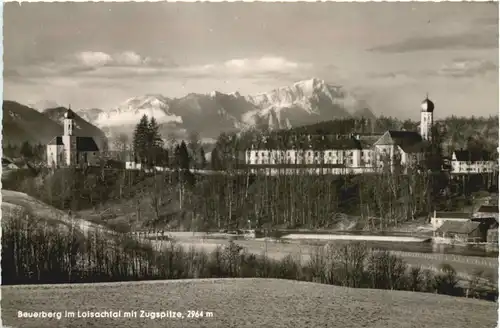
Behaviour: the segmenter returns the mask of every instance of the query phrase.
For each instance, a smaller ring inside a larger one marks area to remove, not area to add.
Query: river
[[[455,245],[437,244],[430,242],[419,242],[377,241],[364,241],[368,247],[376,249],[384,249],[393,251],[397,251],[421,253],[429,253],[444,254],[468,256],[494,258],[499,256],[498,248],[495,250],[488,250],[483,246],[467,246]],[[314,239],[314,235],[328,235],[343,236],[347,235],[366,236],[414,237],[431,238],[430,236],[419,236],[415,234],[403,233],[377,233],[377,234],[366,232],[338,232],[334,233],[330,232],[312,232],[296,231],[302,235],[311,235],[311,239],[290,240],[286,240],[285,243],[302,245],[322,245],[329,243],[341,245],[342,244],[356,242],[352,240],[320,240]],[[229,235],[225,234],[210,234],[199,232],[165,232],[166,235],[170,235],[179,241],[184,240],[199,241],[204,240],[208,243],[213,242],[227,242]],[[252,239],[248,239],[241,235],[237,236],[230,236],[235,240],[252,242]],[[293,234],[293,231],[287,231],[287,234]],[[148,238],[155,239],[151,234]],[[258,242],[263,244],[263,239]]]

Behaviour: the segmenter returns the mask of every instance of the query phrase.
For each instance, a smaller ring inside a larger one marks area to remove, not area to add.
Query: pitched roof
[[[469,213],[459,212],[435,212],[434,218],[442,218],[465,219],[469,219],[473,216]]]
[[[474,231],[480,226],[480,222],[472,222],[470,221],[466,222],[446,221],[436,230],[443,233],[451,233],[468,234]]]
[[[360,143],[362,148],[365,149],[371,148],[383,135],[379,134],[375,135],[371,134],[373,135],[358,135],[358,137],[357,137]]]
[[[405,153],[419,152],[423,150],[424,143],[422,138],[420,134],[416,132],[412,131],[398,131],[388,130],[377,142],[376,140],[375,145],[396,145],[400,147]]]
[[[457,161],[470,161],[474,162],[479,161],[487,161],[491,160],[491,156],[489,152],[485,151],[477,151],[461,150],[457,150],[453,152],[455,156]]]
[[[96,152],[100,150],[92,137],[77,137],[76,139],[77,143],[76,145],[77,151],[83,151]]]
[[[76,150],[79,151],[91,152],[95,152],[99,151],[99,149],[93,137],[84,137],[76,136]],[[64,144],[62,136],[58,136],[54,138],[47,144],[50,145],[64,145]]]
[[[326,148],[331,149],[361,149],[361,143],[357,140],[353,138],[343,138],[339,139],[336,139],[330,140],[325,144]]]
[[[477,211],[477,212],[484,213],[499,213],[499,207],[494,205],[482,205]]]
[[[302,147],[298,146],[295,148],[299,148],[315,150],[326,149],[340,149],[344,150],[357,149],[362,149],[361,142],[352,136],[325,135],[326,136],[311,136],[310,141],[306,136],[302,142],[303,146]],[[282,149],[283,147],[286,149],[294,147],[294,142],[291,140],[289,140],[286,146],[281,146],[277,143],[271,142],[267,143],[263,141],[253,144],[253,147],[257,149]],[[311,148],[308,148],[310,144]]]

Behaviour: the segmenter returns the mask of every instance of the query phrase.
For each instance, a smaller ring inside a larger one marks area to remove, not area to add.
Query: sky
[[[436,105],[435,115],[439,118],[454,114],[461,116],[498,114],[499,107],[498,60],[498,4],[462,2],[396,3],[157,3],[12,3],[4,4],[4,98],[27,104],[53,102],[74,108],[91,108],[112,109],[129,98],[149,94],[161,94],[168,97],[181,97],[189,93],[238,92],[243,95],[259,93],[314,77],[345,88],[367,101],[374,113],[408,118],[418,118],[421,103],[427,92]]]

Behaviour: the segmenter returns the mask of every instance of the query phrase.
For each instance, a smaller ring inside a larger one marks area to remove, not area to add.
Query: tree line
[[[289,279],[349,287],[415,291],[496,300],[498,296],[498,289],[485,286],[481,279],[489,278],[481,272],[475,273],[466,283],[465,287],[460,287],[457,272],[448,264],[443,264],[439,273],[417,267],[411,267],[401,258],[389,252],[371,249],[362,243],[345,244],[338,247],[326,246],[314,247],[309,260],[304,261],[289,255],[281,259],[273,259],[264,252],[260,255],[249,253],[241,246],[231,240],[225,247],[218,247],[210,253],[192,248],[188,249],[178,245],[172,240],[160,243],[146,240],[141,242],[126,234],[111,235],[101,230],[83,232],[73,229],[63,230],[47,226],[30,216],[16,217],[15,212],[13,217],[2,221],[2,281],[5,285],[28,284],[86,283],[167,279],[244,277]]]
[[[29,141],[25,141],[19,145],[7,143],[8,144],[3,144],[3,155],[13,159],[23,159],[27,161],[35,163],[39,163],[43,162],[45,158],[46,146],[39,143],[35,144],[31,144]]]
[[[147,167],[162,166],[187,170],[192,167],[201,169],[205,167],[207,163],[204,149],[201,146],[198,135],[194,133],[190,135],[190,141],[188,145],[183,139],[179,142],[172,138],[166,143],[159,131],[160,127],[154,117],[149,118],[145,114],[136,126],[134,131],[132,145],[133,160]]]

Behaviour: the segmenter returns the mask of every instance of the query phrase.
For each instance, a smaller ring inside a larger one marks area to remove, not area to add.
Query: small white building
[[[492,159],[490,154],[487,151],[475,152],[467,150],[457,150],[453,152],[451,160],[451,173],[456,174],[471,174],[488,173],[492,173],[498,170],[498,166],[496,161]]]
[[[438,212],[434,211],[434,215],[431,219],[431,224],[434,231],[438,229],[440,227],[446,222],[456,222],[461,223],[470,222],[472,218],[472,214],[470,213],[458,212]]]
[[[64,115],[64,135],[53,138],[47,145],[47,166],[53,168],[79,166],[93,166],[98,165],[100,160],[99,149],[93,137],[74,136],[74,120],[75,114],[70,108],[68,110]]]

